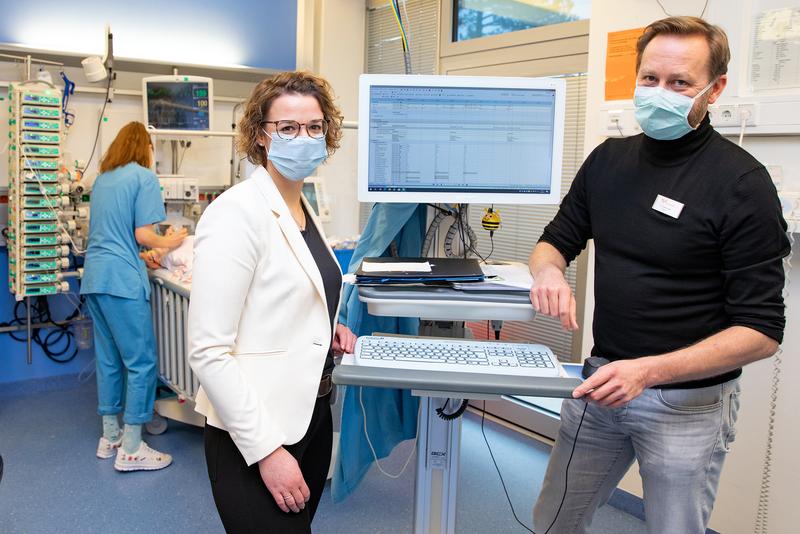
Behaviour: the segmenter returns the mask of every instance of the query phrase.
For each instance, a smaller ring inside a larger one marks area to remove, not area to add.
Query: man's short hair
[[[727,67],[730,60],[730,50],[726,33],[721,27],[709,23],[701,18],[688,16],[678,16],[662,19],[654,22],[647,26],[637,42],[636,72],[639,71],[642,56],[645,49],[652,39],[658,35],[675,35],[684,36],[699,35],[704,36],[710,48],[709,62],[708,66],[709,70],[710,80],[715,80],[720,76],[727,73]]]

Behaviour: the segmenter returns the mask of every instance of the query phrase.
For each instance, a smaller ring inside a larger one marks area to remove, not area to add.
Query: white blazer
[[[322,371],[333,338],[322,279],[315,262],[287,206],[266,170],[261,166],[245,181],[231,188],[209,205],[198,223],[195,240],[193,278],[188,321],[188,360],[201,385],[195,399],[197,411],[206,416],[208,424],[229,432],[248,465],[252,465],[283,445],[296,443],[305,435],[312,415]],[[313,223],[324,240],[323,230],[313,211],[303,199]]]

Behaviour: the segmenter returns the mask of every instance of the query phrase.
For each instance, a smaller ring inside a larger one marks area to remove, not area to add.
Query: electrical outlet
[[[636,120],[632,109],[612,109],[603,111],[601,116],[600,127],[604,135],[612,137],[617,137],[635,135],[642,132]]]
[[[738,104],[739,116],[739,125],[741,125],[742,118],[746,120],[745,125],[748,126],[756,126],[757,122],[756,117],[757,109],[756,104]]]
[[[746,104],[720,104],[710,106],[711,122],[714,127],[741,127],[743,117],[747,126],[756,126],[757,122],[757,107],[755,103],[748,103]]]
[[[710,111],[712,124],[716,127],[724,127],[739,126],[740,122],[739,113],[736,105],[716,105],[711,107]]]

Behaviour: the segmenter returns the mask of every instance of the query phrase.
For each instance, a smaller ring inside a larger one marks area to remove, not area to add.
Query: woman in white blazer
[[[327,247],[321,225],[301,193],[303,180],[340,145],[342,115],[335,105],[329,83],[307,72],[286,72],[258,83],[247,103],[239,127],[238,148],[258,168],[249,179],[227,190],[206,209],[197,227],[189,319],[189,361],[202,386],[196,396],[196,410],[207,417],[204,439],[208,472],[216,505],[227,533],[311,533],[310,524],[324,487],[331,456],[332,430],[330,407],[332,352],[353,352],[355,335],[337,321],[342,275],[331,249]]]

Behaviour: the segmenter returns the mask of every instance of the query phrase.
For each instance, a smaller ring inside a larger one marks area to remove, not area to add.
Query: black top
[[[676,140],[660,141],[642,135],[605,141],[591,153],[580,169],[554,220],[546,227],[541,239],[557,248],[569,263],[585,246],[588,239],[595,240],[595,308],[593,330],[595,345],[591,354],[617,360],[660,354],[684,348],[735,324],[752,328],[781,343],[785,324],[782,290],[784,282],[782,259],[791,251],[777,193],[766,168],[744,150],[714,132],[707,115],[698,129]],[[678,219],[652,209],[658,194],[684,204]],[[701,387],[721,383],[741,375],[741,368],[723,375],[668,387]]]
[[[327,304],[331,327],[333,329],[334,316],[338,307],[342,282],[342,275],[334,259],[328,251],[328,247],[317,230],[304,205],[303,209],[306,219],[306,230],[300,231],[313,257],[322,277]],[[332,350],[329,350],[324,369],[323,374],[329,373],[334,366]]]

